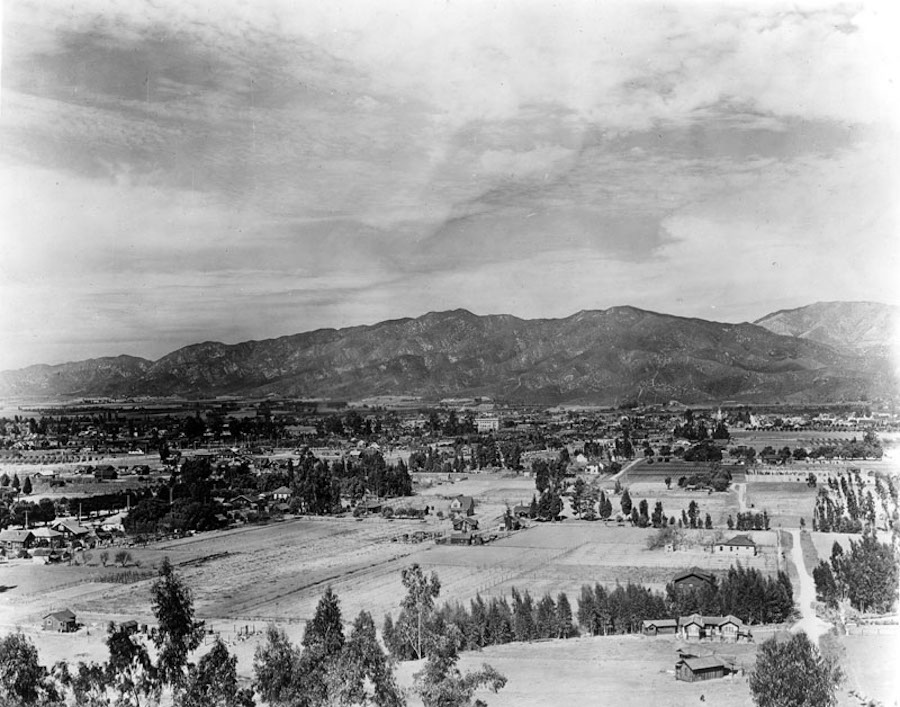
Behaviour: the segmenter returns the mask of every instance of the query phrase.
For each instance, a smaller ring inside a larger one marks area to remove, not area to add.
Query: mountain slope
[[[51,367],[36,367],[0,374],[0,395],[154,395],[277,394],[310,397],[357,398],[383,394],[419,395],[431,399],[460,395],[482,395],[536,403],[585,402],[663,401],[675,398],[689,403],[727,399],[821,401],[875,397],[894,385],[886,363],[877,357],[861,357],[808,339],[780,335],[754,324],[728,324],[670,316],[627,307],[582,312],[564,319],[525,320],[505,315],[477,316],[463,309],[339,330],[325,329],[263,341],[251,341],[233,345],[211,342],[184,347],[154,362],[131,358],[112,370],[109,358]]]
[[[900,308],[875,302],[818,302],[811,305],[789,310],[782,310],[765,316],[754,323],[778,334],[816,341],[847,352],[864,353],[883,353],[897,343],[900,332]]]

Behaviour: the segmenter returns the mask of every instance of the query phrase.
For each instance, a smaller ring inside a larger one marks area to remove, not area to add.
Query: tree
[[[22,491],[23,495],[30,495],[33,489],[32,482],[30,477],[26,476],[24,482],[22,486]]]
[[[844,677],[833,659],[823,657],[803,631],[792,636],[788,641],[780,642],[772,638],[763,643],[757,654],[756,667],[750,676],[749,683],[754,700],[758,707],[832,707],[837,704],[836,689]]]
[[[317,648],[327,658],[331,658],[337,655],[343,647],[345,641],[339,599],[329,584],[318,603],[313,619],[306,625],[302,643],[303,647],[307,649]]]
[[[328,674],[328,694],[341,706],[374,704],[378,707],[402,707],[405,703],[402,692],[396,681],[393,670],[393,666],[378,642],[374,623],[369,612],[362,611],[356,618],[349,638],[344,645],[339,658]]]
[[[153,664],[145,646],[135,638],[132,631],[111,622],[108,627],[107,643],[109,657],[106,668],[107,678],[110,685],[119,695],[119,704],[137,707],[158,701],[162,685],[158,671]]]
[[[407,594],[400,605],[406,613],[413,633],[409,638],[410,643],[419,659],[426,656],[423,650],[423,639],[428,619],[434,607],[434,601],[440,594],[440,582],[436,573],[432,572],[431,577],[427,578],[418,563],[402,570],[401,577],[403,585],[407,589]]]
[[[176,692],[180,691],[185,679],[188,655],[200,645],[204,631],[203,621],[194,621],[193,600],[192,593],[181,577],[176,574],[168,558],[164,558],[159,571],[159,576],[151,588],[151,601],[152,609],[158,623],[158,628],[153,640],[157,650],[157,665],[161,681],[165,684],[172,685]]]
[[[198,664],[189,669],[186,685],[179,704],[183,707],[251,707],[255,704],[250,690],[238,687],[236,670],[237,656],[231,655],[221,639],[217,638],[211,650],[201,658]]]
[[[264,701],[273,707],[287,707],[293,704],[295,696],[302,688],[299,684],[297,669],[301,653],[289,640],[284,632],[271,624],[267,628],[266,642],[256,648],[254,655],[254,687]]]
[[[627,516],[631,513],[632,509],[632,501],[629,493],[627,488],[622,492],[621,503],[621,507],[623,514]]]
[[[39,664],[37,650],[33,643],[19,631],[0,639],[0,696],[5,704],[18,706],[35,705],[45,698],[52,699],[57,697],[54,687],[48,679],[46,668]]]
[[[456,667],[458,660],[458,645],[461,637],[455,626],[447,635],[439,637],[423,669],[414,675],[414,689],[422,699],[424,707],[469,707],[476,691],[482,687],[487,687],[496,693],[505,686],[507,679],[490,665],[483,664],[482,669],[464,674]],[[487,704],[479,700],[474,704],[483,705]]]

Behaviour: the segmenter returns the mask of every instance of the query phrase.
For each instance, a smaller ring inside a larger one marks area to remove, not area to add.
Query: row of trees
[[[866,532],[858,542],[850,540],[850,551],[845,553],[840,543],[834,542],[830,559],[820,561],[813,573],[818,599],[835,608],[841,600],[847,599],[852,607],[861,611],[888,612],[892,610],[898,599],[898,562],[896,554],[890,545],[878,542],[874,535]]]
[[[765,576],[756,568],[746,568],[739,564],[730,568],[721,581],[714,577],[712,582],[699,589],[685,589],[670,582],[666,588],[667,607],[670,616],[680,616],[696,613],[712,615],[733,615],[750,624],[767,623],[779,623],[788,620],[794,611],[792,583],[785,572],[779,571],[775,578]]]

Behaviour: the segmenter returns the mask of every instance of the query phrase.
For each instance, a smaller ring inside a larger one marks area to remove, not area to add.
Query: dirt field
[[[808,528],[811,528],[812,519],[816,495],[816,487],[808,487],[805,483],[752,481],[747,484],[746,502],[750,510],[757,512],[767,511],[771,520],[771,527],[796,528],[800,526],[800,517],[804,518]]]
[[[687,645],[665,637],[653,639],[635,636],[585,638],[564,641],[553,641],[490,647],[479,653],[466,653],[460,661],[461,670],[476,669],[486,661],[508,678],[507,686],[497,694],[486,691],[478,695],[492,707],[545,707],[549,705],[616,705],[620,707],[676,707],[702,705],[722,707],[744,707],[752,704],[746,676],[736,675],[730,678],[694,683],[679,682],[674,678],[675,648]],[[732,657],[750,669],[755,661],[755,644],[705,644],[699,649],[705,653]],[[401,664],[400,675],[402,684],[411,685],[413,673],[422,666],[418,663]],[[422,703],[414,698],[410,702],[411,707],[416,707]]]

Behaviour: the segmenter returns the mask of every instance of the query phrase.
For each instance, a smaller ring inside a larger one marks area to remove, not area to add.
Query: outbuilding
[[[677,619],[651,619],[642,621],[642,633],[647,636],[668,635],[673,635],[677,633],[678,627],[678,623]]]
[[[44,616],[42,623],[43,630],[62,632],[72,632],[77,630],[77,624],[76,615],[70,610],[66,609],[61,611],[55,612]]]
[[[684,656],[675,665],[676,679],[689,682],[703,681],[725,677],[730,671],[725,662],[714,656],[697,657],[691,656]]]

